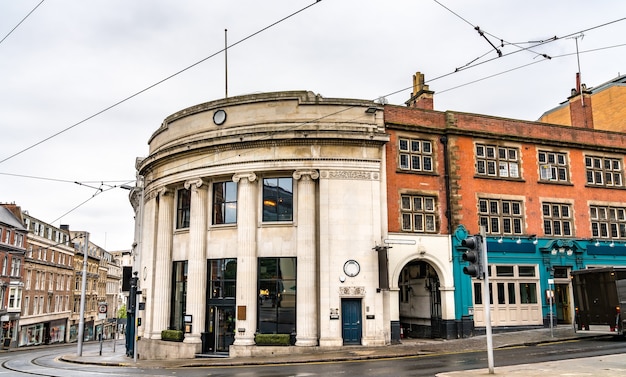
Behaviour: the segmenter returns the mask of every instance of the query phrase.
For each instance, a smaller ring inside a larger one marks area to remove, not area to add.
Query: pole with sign
[[[106,320],[108,308],[108,306],[106,302],[101,302],[98,306],[98,319],[103,320]],[[99,336],[99,354],[101,357],[102,353],[103,343],[104,336],[105,322],[103,321],[102,327]]]

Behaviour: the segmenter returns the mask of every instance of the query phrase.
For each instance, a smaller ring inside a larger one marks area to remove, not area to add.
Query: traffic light
[[[482,278],[483,270],[481,255],[482,243],[482,238],[479,234],[474,236],[469,236],[461,241],[461,246],[467,248],[464,252],[462,256],[463,261],[469,262],[468,265],[463,267],[463,273],[476,278]]]

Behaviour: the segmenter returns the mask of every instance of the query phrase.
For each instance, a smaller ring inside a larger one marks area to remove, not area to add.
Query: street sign
[[[106,317],[108,309],[108,305],[105,303],[100,303],[98,307],[98,319],[106,319]]]

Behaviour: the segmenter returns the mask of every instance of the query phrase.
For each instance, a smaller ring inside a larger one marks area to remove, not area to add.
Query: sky
[[[600,85],[626,72],[626,1],[539,0],[513,1],[489,0],[321,0],[213,0],[89,0],[0,0],[0,202],[15,203],[34,217],[57,226],[67,223],[71,230],[89,231],[91,241],[110,251],[131,249],[134,235],[134,213],[123,185],[134,185],[136,158],[148,155],[148,139],[166,117],[187,107],[221,98],[254,93],[307,89],[326,97],[368,99],[383,97],[391,104],[402,105],[411,96],[412,76],[421,71],[434,94],[434,110],[452,110],[533,121],[568,98],[578,71],[588,88]],[[228,44],[227,65],[223,50]]]

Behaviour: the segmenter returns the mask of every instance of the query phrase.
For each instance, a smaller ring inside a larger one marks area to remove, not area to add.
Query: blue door
[[[361,345],[362,327],[361,299],[342,299],[342,305],[343,341],[344,345]]]

